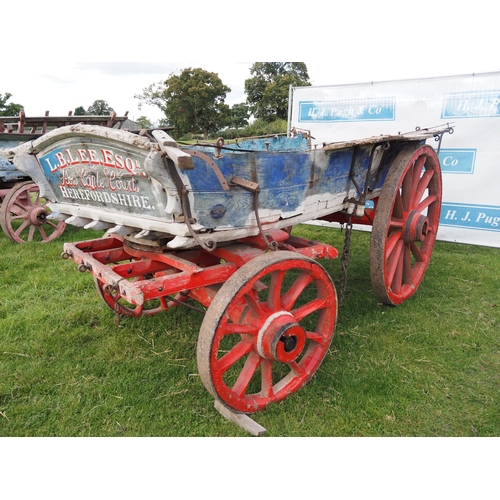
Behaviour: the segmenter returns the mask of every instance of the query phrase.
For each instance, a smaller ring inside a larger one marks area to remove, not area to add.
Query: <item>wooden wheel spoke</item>
[[[261,393],[263,397],[267,398],[271,398],[274,394],[273,387],[272,372],[272,368],[273,364],[271,360],[263,359],[261,365]]]
[[[262,360],[262,358],[255,352],[251,352],[245,362],[244,366],[239,375],[237,380],[232,388],[233,392],[241,397],[245,394],[248,387],[254,375]]]
[[[414,184],[413,179],[413,174],[414,168],[411,166],[407,173],[402,182],[401,195],[402,200],[403,210],[407,212],[411,209],[411,204],[413,197],[413,188]]]
[[[392,253],[393,252],[396,245],[402,238],[403,233],[401,229],[400,231],[394,231],[391,233],[387,239],[385,254],[386,252],[386,258],[387,258],[391,257]]]
[[[49,237],[45,231],[44,227],[42,226],[35,226],[39,228],[38,229],[44,241],[48,240]],[[30,226],[34,228],[36,227],[34,226]]]
[[[263,315],[263,311],[262,306],[252,289],[251,293],[247,293],[243,296],[245,301],[249,307],[253,315],[257,318],[261,318]]]
[[[291,361],[293,362],[289,362],[288,365],[292,371],[294,373],[298,376],[300,376],[304,373],[304,369],[295,361]]]
[[[283,310],[290,311],[296,301],[305,289],[312,281],[313,277],[310,273],[303,271],[297,278],[293,284],[289,289],[282,297],[281,303]]]
[[[37,226],[31,225],[29,225],[28,236],[28,241],[33,241],[33,239]],[[40,229],[40,233],[43,235],[41,228]]]
[[[426,209],[429,207],[438,200],[436,196],[430,195],[425,198],[425,199],[421,201],[416,210],[421,213]]]
[[[15,202],[11,204],[10,209],[11,213],[13,213],[17,216],[25,217],[27,215],[28,211],[28,210],[25,205],[22,204],[16,201]]]
[[[17,236],[19,236],[29,224],[29,221],[24,221],[14,233]]]
[[[311,341],[319,343],[323,343],[325,339],[324,340],[324,336],[320,333],[307,331],[306,334],[307,339]]]
[[[412,207],[413,207],[419,204],[432,179],[434,172],[432,169],[428,169],[420,179],[419,183],[414,195],[412,203]]]
[[[294,317],[298,322],[302,320],[306,317],[315,312],[326,307],[326,300],[321,298],[316,298],[298,308],[291,311]]]
[[[403,275],[402,280],[404,284],[411,285],[413,282],[412,269],[412,265],[410,245],[405,245],[403,255]]]
[[[243,324],[239,323],[228,323],[225,327],[225,334],[248,334],[257,335],[257,328],[252,325]]]
[[[253,348],[253,343],[247,340],[242,340],[230,349],[231,350],[225,354],[218,360],[217,364],[222,373],[226,372],[227,370],[244,356],[248,354]]]
[[[424,258],[420,250],[414,241],[410,244],[411,251],[417,262],[423,262],[424,260]]]
[[[392,286],[396,278],[398,269],[402,261],[401,257],[404,246],[404,242],[401,240],[399,240],[394,248],[394,250],[391,254],[387,262],[387,266],[388,282]]]
[[[404,205],[401,194],[399,191],[396,194],[395,203],[394,201],[393,217],[397,218],[398,219],[403,219],[404,217]]]
[[[268,305],[271,310],[279,310],[281,307],[281,293],[283,281],[285,274],[285,272],[281,270],[271,273],[271,281],[268,298]]]
[[[426,162],[427,158],[425,155],[421,155],[416,161],[413,168],[413,186],[418,186],[419,180],[420,180],[422,175],[422,171]]]

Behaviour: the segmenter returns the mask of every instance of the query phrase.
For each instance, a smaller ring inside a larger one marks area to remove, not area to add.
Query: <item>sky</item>
[[[195,61],[183,62],[79,62],[65,63],[56,74],[43,65],[31,64],[29,74],[15,71],[0,77],[0,93],[4,94],[8,91],[12,96],[9,102],[23,104],[27,116],[42,116],[48,110],[51,116],[66,115],[81,105],[86,109],[96,100],[104,100],[121,116],[128,111],[129,118],[133,120],[144,114],[153,122],[164,116],[158,108],[146,105],[139,109],[140,100],[134,97],[151,84],[163,81],[172,73],[178,73],[188,67],[199,67],[218,74],[224,84],[230,87],[231,91],[226,98],[226,103],[230,105],[245,101],[244,80],[251,77],[250,70],[253,62]],[[382,67],[372,64],[362,68],[355,64],[339,67],[320,61],[305,61],[312,85],[322,86],[399,79],[432,77],[493,71],[500,71],[500,61],[491,63],[486,60],[435,65],[427,67],[420,66],[406,67]]]
[[[251,8],[236,10],[237,3],[220,0],[215,6],[195,2],[188,11],[168,2],[149,1],[146,8],[139,5],[122,3],[119,11],[110,3],[88,0],[71,21],[64,17],[66,11],[47,8],[47,4],[64,7],[64,2],[47,0],[30,6],[30,17],[23,17],[23,37],[17,22],[2,25],[2,50],[0,58],[0,93],[12,93],[10,102],[23,104],[28,116],[41,116],[48,110],[52,116],[66,115],[80,105],[86,109],[96,100],[104,100],[120,115],[128,111],[132,120],[144,114],[154,122],[163,116],[157,107],[144,106],[139,110],[139,100],[133,97],[146,87],[188,67],[199,67],[218,74],[224,84],[232,88],[225,101],[230,105],[245,101],[244,82],[254,61],[301,61],[306,63],[312,85],[320,86],[457,75],[500,71],[496,18],[490,1],[477,0],[473,3],[422,0],[416,5],[395,0],[332,2],[291,3],[252,1]],[[23,7],[12,7],[9,1],[4,19],[14,19],[24,14]],[[37,16],[46,16],[50,10],[50,22],[40,23]],[[98,21],[92,7],[101,9]],[[128,4],[137,6],[136,10],[126,8]]]

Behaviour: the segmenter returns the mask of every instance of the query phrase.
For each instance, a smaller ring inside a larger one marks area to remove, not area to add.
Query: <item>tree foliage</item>
[[[134,121],[141,126],[140,127],[142,128],[145,129],[152,129],[154,125],[145,115],[142,115]]]
[[[78,106],[80,107],[75,108],[74,113],[75,116],[81,116],[86,115],[86,111],[84,107],[82,106]]]
[[[295,86],[310,86],[308,71],[305,63],[301,62],[255,62],[250,69],[251,77],[245,81],[245,91],[247,95],[247,101],[254,116],[267,121],[271,121],[277,118],[287,119],[288,113],[289,89],[290,85]]]
[[[8,93],[2,94],[0,92],[0,116],[18,116],[20,112],[24,107],[23,105],[12,103],[6,103],[12,96],[12,94],[7,92]]]
[[[230,120],[228,124],[229,128],[238,129],[248,126],[249,123],[248,120],[250,116],[250,113],[248,105],[244,103],[237,103],[232,106],[230,110]]]
[[[175,127],[175,135],[180,136],[187,133],[202,133],[206,139],[209,133],[217,131],[229,123],[230,113],[229,106],[224,102],[227,94],[231,89],[224,85],[216,73],[209,72],[199,68],[186,68],[179,74],[172,73],[164,82],[160,82],[143,89],[143,93],[133,96],[146,104],[158,107],[165,115],[169,125]]]
[[[88,115],[107,116],[111,115],[111,112],[114,111],[108,104],[105,100],[96,100],[87,110],[85,114]]]

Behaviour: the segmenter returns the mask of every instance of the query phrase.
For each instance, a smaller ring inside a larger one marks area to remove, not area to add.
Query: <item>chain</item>
[[[347,285],[348,262],[349,258],[351,242],[352,227],[351,216],[349,216],[348,222],[346,225],[345,238],[343,251],[341,259],[342,271],[341,282],[340,286],[339,299],[339,305],[342,306],[344,301]]]

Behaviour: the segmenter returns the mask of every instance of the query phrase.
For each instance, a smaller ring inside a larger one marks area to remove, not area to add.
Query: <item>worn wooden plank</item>
[[[245,414],[236,413],[232,411],[226,407],[219,401],[215,399],[214,406],[216,409],[222,416],[231,421],[243,429],[255,436],[262,436],[267,430],[247,415]]]

